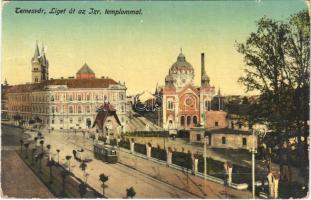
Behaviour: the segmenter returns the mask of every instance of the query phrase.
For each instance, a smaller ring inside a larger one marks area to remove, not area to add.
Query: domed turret
[[[185,57],[183,53],[182,52],[178,55],[177,60],[171,67],[169,71],[169,74],[192,74],[194,73],[194,69],[191,64],[187,62]]]
[[[186,59],[185,55],[181,51],[177,58],[176,62],[170,67],[169,71],[169,75],[166,77],[165,82],[169,84],[173,84],[177,89],[180,89],[186,86],[187,85],[191,85],[193,84],[194,74],[194,69],[191,64],[186,61]]]
[[[173,86],[174,82],[174,81],[173,77],[169,74],[165,77],[165,85],[168,86]]]

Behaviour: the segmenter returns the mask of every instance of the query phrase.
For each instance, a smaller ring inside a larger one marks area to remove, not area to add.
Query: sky
[[[244,42],[251,33],[256,31],[256,22],[263,16],[278,20],[287,20],[290,15],[307,8],[304,0],[237,0],[233,1],[147,1],[140,2],[104,1],[91,1],[31,2],[10,2],[3,5],[2,12],[2,46],[1,73],[2,83],[6,77],[9,84],[19,84],[31,82],[31,61],[37,40],[40,47],[44,44],[46,55],[50,64],[49,70],[50,78],[56,78],[73,76],[85,62],[91,67],[98,77],[107,76],[117,81],[125,82],[128,89],[127,94],[133,94],[144,91],[154,91],[156,84],[164,85],[164,80],[170,67],[176,60],[181,48],[187,60],[195,68],[195,86],[200,84],[200,55],[203,51],[206,56],[205,66],[212,85],[226,95],[245,95],[245,88],[236,81],[243,74],[244,64],[242,55],[238,53],[235,46],[236,42]],[[48,11],[52,8],[67,9],[73,8],[77,10],[94,8],[99,9],[103,12],[107,9],[142,9],[142,15],[91,15],[67,14],[61,15],[45,14],[15,14],[16,6],[25,9],[42,8]]]

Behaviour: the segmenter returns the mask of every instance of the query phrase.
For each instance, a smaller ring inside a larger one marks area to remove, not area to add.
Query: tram
[[[117,151],[113,146],[107,145],[103,143],[97,143],[92,147],[94,147],[93,152],[94,152],[94,156],[95,158],[103,161],[109,163],[117,163],[118,159]]]

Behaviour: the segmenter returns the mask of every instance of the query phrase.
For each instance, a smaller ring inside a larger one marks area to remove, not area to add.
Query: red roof
[[[10,93],[27,92],[43,90],[45,86],[54,85],[67,85],[68,88],[107,88],[111,85],[116,84],[118,83],[112,79],[106,79],[102,78],[100,79],[54,79],[43,81],[39,83],[28,84],[16,85],[8,89],[9,94]]]

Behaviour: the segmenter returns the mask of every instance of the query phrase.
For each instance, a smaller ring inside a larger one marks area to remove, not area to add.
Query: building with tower
[[[97,78],[94,71],[86,63],[76,72],[76,77],[60,78],[48,78],[49,63],[44,53],[44,49],[40,52],[36,44],[35,53],[32,59],[32,83],[16,85],[9,87],[2,96],[5,96],[7,100],[6,105],[8,118],[13,121],[24,124],[29,124],[35,122],[39,123],[44,127],[50,130],[82,130],[91,129],[97,114],[97,109],[104,104],[109,103],[115,109],[120,121],[121,126],[118,133],[126,131],[126,86],[108,77]]]
[[[168,130],[173,129],[188,129],[196,127],[213,128],[221,128],[227,126],[226,117],[226,113],[221,110],[212,110],[211,105],[211,101],[215,94],[215,87],[210,84],[210,80],[206,73],[205,66],[205,56],[203,52],[201,55],[201,82],[199,87],[193,84],[194,76],[194,68],[186,59],[185,55],[181,52],[180,52],[175,63],[173,63],[169,70],[168,74],[165,78],[165,85],[162,89],[163,98],[162,103],[162,118],[163,128]]]
[[[44,49],[44,47],[42,44],[42,49],[40,53],[39,49],[38,44],[36,44],[34,55],[31,60],[32,70],[32,83],[38,83],[42,81],[50,79],[49,78],[49,62],[46,57]]]

